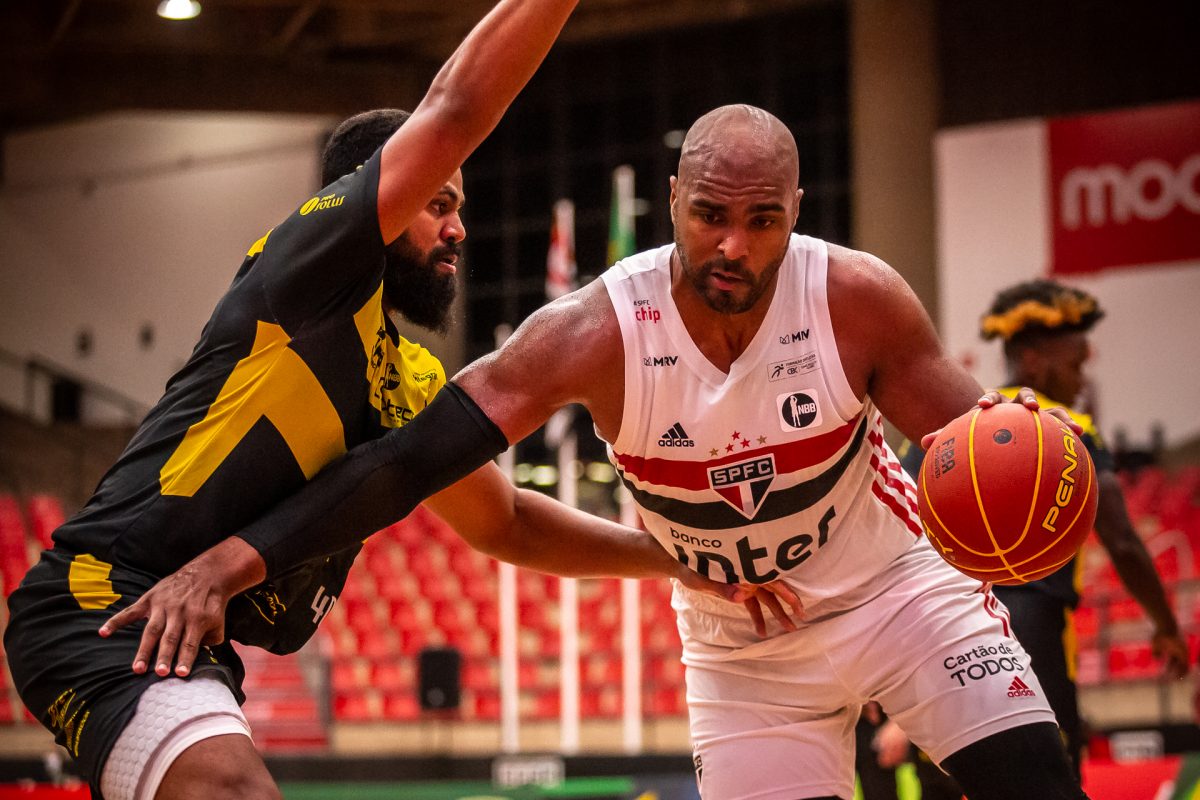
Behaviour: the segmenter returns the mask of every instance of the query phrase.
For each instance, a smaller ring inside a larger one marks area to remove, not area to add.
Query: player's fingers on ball
[[[1076,435],[1081,435],[1083,432],[1083,428],[1079,423],[1072,419],[1065,409],[1059,408],[1055,408],[1047,411],[1052,415],[1069,426]]]
[[[987,391],[977,400],[977,405],[983,408],[988,408],[1002,402],[1001,395],[995,391]]]
[[[1016,400],[1028,408],[1035,409],[1039,408],[1040,404],[1033,389],[1029,387],[1021,387],[1017,393]]]

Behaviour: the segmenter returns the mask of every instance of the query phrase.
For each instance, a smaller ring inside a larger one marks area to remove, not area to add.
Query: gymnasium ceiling
[[[418,100],[434,71],[492,4],[494,0],[202,0],[203,13],[191,21],[171,22],[155,15],[157,0],[0,0],[0,132],[115,109],[261,110],[341,113],[379,105],[411,105]],[[754,17],[822,0],[582,0],[563,34],[562,41],[586,41],[674,27]]]

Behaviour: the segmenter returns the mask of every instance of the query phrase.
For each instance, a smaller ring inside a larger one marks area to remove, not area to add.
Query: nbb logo
[[[1147,265],[1200,258],[1200,152],[1195,133],[1200,127],[1200,101],[1053,120],[1047,124],[1049,149],[1050,209],[1053,225],[1053,273],[1091,272],[1111,267]]]

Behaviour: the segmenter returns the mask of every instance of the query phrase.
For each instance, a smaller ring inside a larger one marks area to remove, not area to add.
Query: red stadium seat
[[[487,690],[495,690],[498,686],[498,675],[496,667],[489,661],[469,659],[464,664],[462,675],[462,687],[477,692]]]
[[[418,653],[422,649],[431,644],[435,643],[430,633],[422,629],[415,629],[411,630],[397,631],[399,642],[399,652],[406,656],[412,656]]]
[[[369,572],[356,567],[351,570],[345,585],[339,597],[339,602],[345,603],[350,601],[370,599],[376,597],[375,582]]]
[[[464,717],[485,721],[491,721],[498,720],[500,715],[500,698],[497,690],[467,690],[463,695]]]
[[[27,505],[27,511],[33,536],[43,549],[50,549],[53,545],[51,536],[54,531],[65,522],[65,515],[61,503],[57,497],[44,494],[32,496]]]
[[[498,602],[499,593],[498,586],[498,579],[494,569],[489,569],[489,571],[479,575],[460,579],[460,589],[462,597],[476,604],[486,602]]]
[[[449,572],[426,575],[419,578],[419,594],[429,601],[434,602],[451,599],[461,599],[462,590],[457,576]]]
[[[1077,668],[1076,681],[1083,686],[1099,685],[1103,680],[1104,674],[1104,660],[1099,650],[1089,648],[1080,650],[1077,657]]]
[[[331,647],[332,655],[336,658],[349,658],[358,655],[358,639],[354,632],[347,628],[342,630],[330,630],[327,634]]]
[[[556,719],[561,715],[561,699],[559,690],[544,690],[536,693],[531,716],[535,719],[543,720]]]
[[[383,718],[392,721],[409,721],[420,718],[421,710],[417,698],[411,689],[406,691],[399,691],[385,694],[383,702]]]
[[[374,662],[371,669],[371,686],[384,692],[411,692],[414,685],[414,678],[411,667],[411,661],[406,660],[383,660]]]
[[[580,703],[581,716],[585,718],[615,718],[621,715],[621,703],[619,691],[611,689],[601,689],[581,692]]]
[[[520,599],[518,603],[518,619],[521,626],[525,626],[537,630],[550,630],[557,627],[552,623],[547,609],[548,603],[544,600]]]
[[[360,632],[358,636],[358,650],[360,655],[372,659],[383,659],[397,656],[401,649],[395,635],[390,631],[374,629]]]
[[[474,620],[479,627],[488,631],[495,632],[499,630],[499,605],[497,601],[493,599],[476,601],[475,606]]]
[[[582,666],[583,670],[584,682],[590,687],[620,687],[622,680],[622,665],[620,655],[613,652],[599,654],[593,651],[593,655],[584,661]]]
[[[1107,610],[1107,620],[1110,624],[1140,621],[1146,618],[1138,602],[1127,597],[1115,598],[1109,604]]]
[[[354,692],[350,693],[335,693],[332,712],[336,720],[347,722],[360,722],[373,720],[380,716],[381,709],[376,708],[379,704],[378,699],[373,697],[367,692]]]
[[[646,699],[645,708],[646,715],[650,717],[661,717],[686,715],[686,704],[682,687],[677,688],[663,688],[657,689],[650,693]]]
[[[1073,614],[1072,620],[1078,642],[1082,644],[1094,642],[1099,630],[1099,612],[1094,606],[1080,605]]]
[[[406,573],[395,573],[378,577],[376,584],[379,595],[393,602],[400,600],[409,600],[419,593],[417,581],[412,575]]]
[[[331,687],[335,694],[352,692],[370,686],[369,674],[365,664],[360,659],[346,658],[334,658],[331,669]]]
[[[6,597],[14,590],[29,566],[29,559],[25,526],[19,507],[15,499],[7,495],[0,495],[0,580]]]
[[[1161,673],[1161,666],[1155,662],[1149,644],[1141,643],[1124,643],[1111,646],[1109,651],[1108,664],[1109,678],[1115,681],[1126,680],[1153,679]]]
[[[380,618],[377,613],[375,605],[376,601],[370,601],[356,600],[345,604],[345,614],[348,627],[361,637],[365,634],[378,630],[381,626]]]

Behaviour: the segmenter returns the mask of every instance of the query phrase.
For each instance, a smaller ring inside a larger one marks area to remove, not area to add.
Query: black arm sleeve
[[[509,446],[503,433],[459,386],[449,382],[432,403],[409,423],[373,441],[359,446],[325,468],[297,494],[291,496],[237,535],[257,550],[264,559],[268,577],[273,577],[298,564],[334,553],[361,541],[373,533],[405,517],[424,499],[478,469]]]

